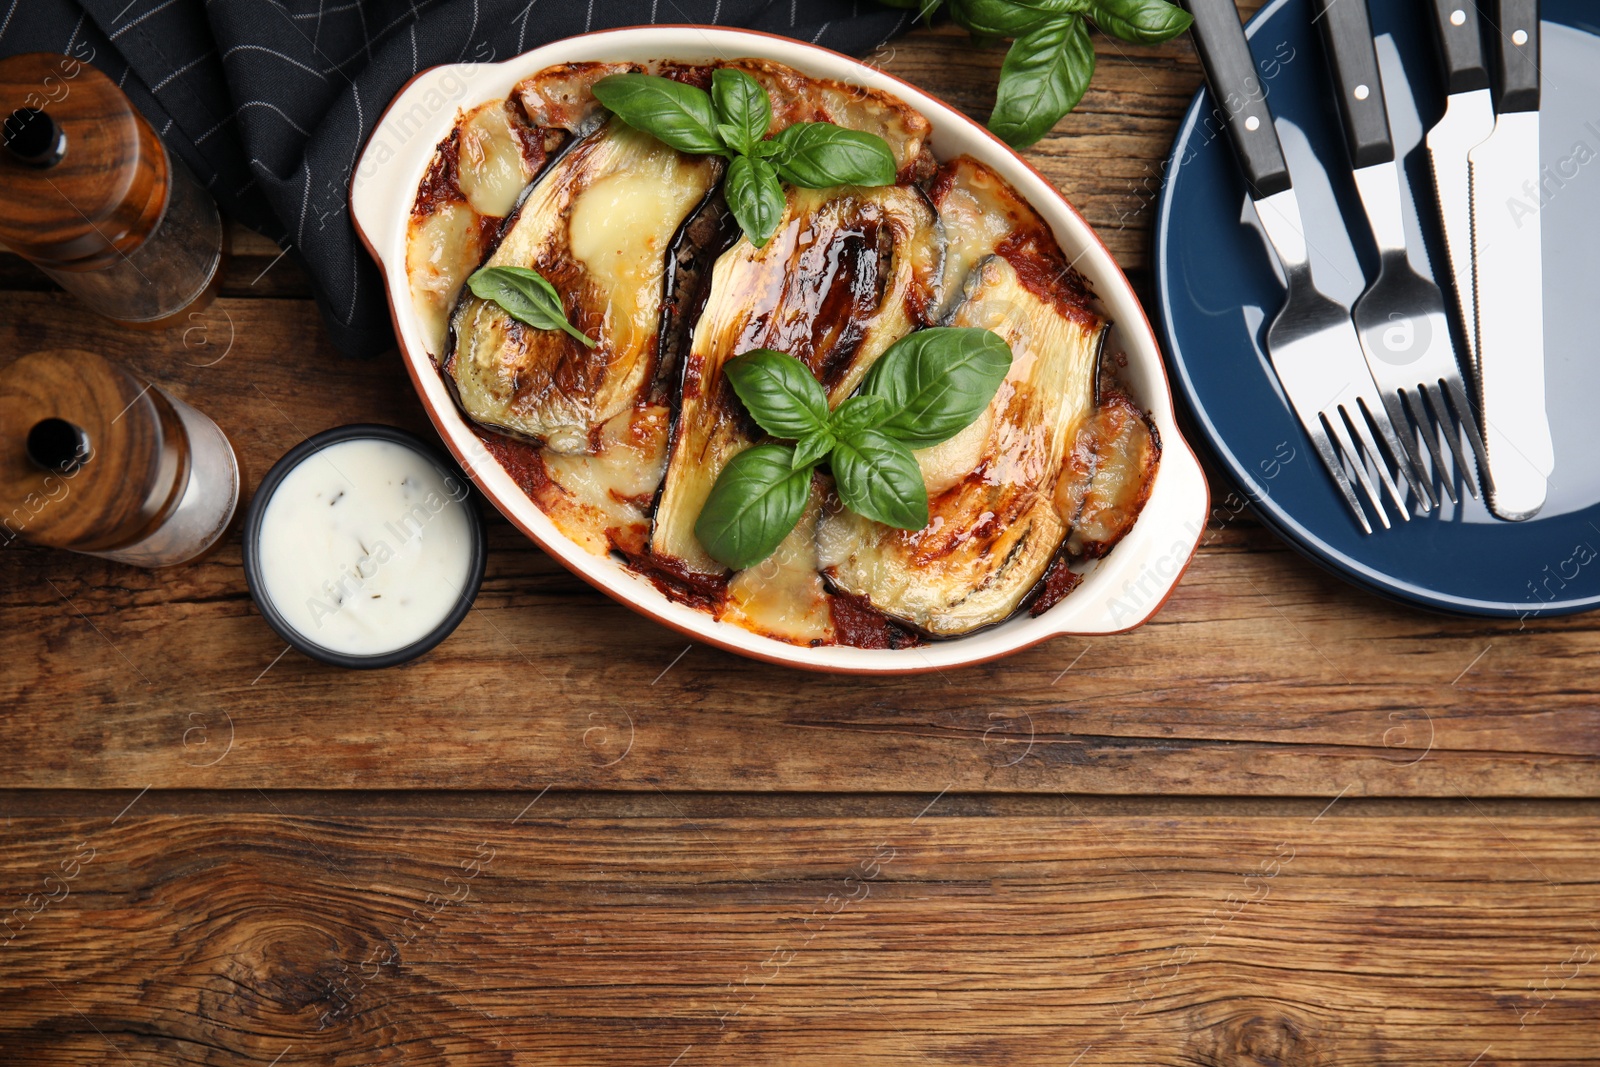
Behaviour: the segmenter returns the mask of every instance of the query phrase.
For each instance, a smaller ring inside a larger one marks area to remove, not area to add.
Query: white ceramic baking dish
[[[422,72],[395,97],[379,122],[357,166],[351,189],[352,213],[358,232],[383,271],[401,356],[424,405],[446,446],[507,518],[571,571],[624,604],[692,637],[756,659],[830,672],[907,673],[964,666],[995,659],[1061,634],[1098,635],[1133,630],[1159,610],[1196,550],[1210,504],[1199,462],[1178,431],[1157,342],[1129,283],[1098,236],[1065,198],[1017,154],[969,118],[898,78],[830,50],[769,34],[696,26],[653,26],[612,30],[565,39],[498,63],[445,65]],[[414,194],[436,144],[448,134],[459,110],[508,95],[519,80],[554,64],[583,61],[702,61],[753,56],[786,64],[806,73],[894,93],[932,121],[931,148],[941,160],[968,153],[1005,177],[1049,223],[1067,256],[1092,283],[1114,324],[1107,351],[1127,354],[1121,378],[1138,403],[1150,410],[1163,442],[1163,456],[1149,501],[1133,529],[1108,557],[1088,566],[1081,586],[1036,619],[1023,614],[989,630],[912,649],[872,650],[837,646],[801,647],[756,634],[665,597],[652,583],[611,559],[593,555],[566,538],[482,447],[431,361],[410,298],[405,269],[406,223]]]

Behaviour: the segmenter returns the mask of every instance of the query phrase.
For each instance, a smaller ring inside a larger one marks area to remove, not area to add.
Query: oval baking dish
[[[693,637],[757,659],[834,672],[908,673],[980,663],[1022,649],[1057,634],[1104,634],[1131,630],[1156,613],[1198,546],[1209,504],[1203,473],[1174,422],[1171,398],[1153,332],[1127,280],[1088,224],[1035,170],[980,126],[907,83],[844,56],[783,37],[707,27],[661,26],[606,31],[563,40],[499,63],[448,65],[421,72],[391,102],[358,162],[351,190],[352,215],[359,234],[382,270],[403,362],[445,445],[508,519],[574,573],[626,605]],[[999,625],[960,637],[897,649],[867,649],[834,644],[809,647],[767,637],[669,598],[651,581],[613,558],[593,553],[565,536],[491,453],[461,411],[428,352],[426,325],[413,306],[406,268],[406,235],[413,199],[439,141],[450,135],[460,111],[509,95],[520,80],[557,64],[587,62],[707,62],[732,56],[774,61],[803,73],[893,94],[932,123],[928,144],[938,159],[971,156],[1007,181],[1045,221],[1065,255],[1090,282],[1112,327],[1107,349],[1127,357],[1117,377],[1161,435],[1161,462],[1141,516],[1112,553],[1081,568],[1083,581],[1072,593],[1036,617],[1022,612]]]

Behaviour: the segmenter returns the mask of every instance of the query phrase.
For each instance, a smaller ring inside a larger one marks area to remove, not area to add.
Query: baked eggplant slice
[[[1055,491],[1056,512],[1071,524],[1065,552],[1074,559],[1094,559],[1104,557],[1135,523],[1150,494],[1161,455],[1160,435],[1143,410],[1121,391],[1103,391],[1100,406],[1079,432],[1076,443],[1070,452]]]
[[[407,226],[407,272],[411,297],[430,357],[437,363],[445,357],[451,309],[455,306],[465,279],[488,252],[502,219],[479,215],[463,197],[432,202],[423,214],[413,214]]]
[[[615,74],[641,71],[642,66],[632,63],[577,62],[556,65],[537,72],[517,84],[512,91],[512,97],[519,102],[527,120],[533,127],[562,130],[580,136],[590,133],[604,121],[605,110],[592,93],[592,85],[602,78]]]
[[[965,282],[976,265],[995,252],[1002,242],[1020,231],[1041,231],[1045,224],[1031,207],[1022,201],[1007,182],[986,165],[962,155],[942,165],[929,186],[929,195],[938,212],[947,239],[946,254],[935,318],[943,322],[962,299]]]
[[[530,127],[517,103],[507,100],[488,103],[461,114],[450,134],[437,147],[412,208],[407,237],[407,269],[413,303],[422,322],[428,350],[437,363],[444,355],[451,309],[455,307],[463,282],[491,249],[505,217],[511,213],[524,190],[566,136],[563,131]]]
[[[559,453],[547,448],[538,452],[546,479],[535,499],[561,532],[593,554],[604,555],[615,548],[636,554],[644,551],[649,532],[650,508],[664,472],[671,412],[664,406],[642,403],[618,414],[597,430],[591,450],[581,453]]]
[[[467,291],[453,319],[454,345],[444,368],[465,413],[482,425],[537,441],[558,453],[586,453],[596,429],[635,405],[648,388],[656,363],[666,267],[674,237],[687,217],[705,201],[722,173],[718,157],[687,156],[613,119],[575,144],[533,185],[485,266],[520,266],[537,270],[556,287],[571,323],[597,343],[591,350],[563,332],[530,328]]]
[[[657,363],[650,391],[652,402],[670,406],[675,412],[679,402],[678,390],[682,366],[691,342],[693,330],[709,290],[712,270],[717,259],[742,233],[719,187],[686,220],[675,238],[667,258]]]
[[[916,187],[890,186],[869,189],[787,190],[785,212],[773,237],[759,249],[743,237],[718,259],[682,373],[680,407],[652,537],[653,554],[690,573],[719,576],[727,570],[707,554],[694,534],[694,525],[715,480],[731,457],[753,444],[759,433],[721,372],[725,360],[757,348],[772,348],[803,360],[826,389],[831,406],[850,396],[874,361],[890,344],[926,321],[942,258],[942,239],[935,213]]]
[[[992,255],[976,266],[949,324],[993,330],[1012,346],[1013,366],[986,412],[953,439],[917,454],[929,490],[930,524],[919,531],[896,530],[831,505],[819,528],[819,559],[834,587],[870,602],[872,607],[929,635],[949,638],[998,623],[1018,609],[1040,581],[1066,538],[1069,527],[1056,510],[1054,492],[1068,453],[1095,409],[1100,357],[1107,325],[1069,285],[1043,288],[1041,279],[1070,277],[1070,270],[1061,259],[1011,249],[1009,255]]]
[[[458,124],[459,140],[458,152],[459,184],[464,198],[479,215],[503,219],[510,215],[522,193],[543,163],[537,132],[526,126],[516,108],[503,102],[484,105],[468,113]]]

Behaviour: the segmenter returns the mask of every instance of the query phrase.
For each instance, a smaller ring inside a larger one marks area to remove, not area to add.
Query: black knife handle
[[[1497,113],[1536,111],[1540,108],[1540,24],[1538,0],[1498,0],[1495,24],[1491,31],[1500,88],[1496,109]]]
[[[1292,187],[1286,161],[1265,99],[1266,91],[1260,79],[1238,13],[1235,0],[1179,0],[1194,19],[1191,32],[1217,107],[1222,112],[1225,124],[1254,199],[1263,199]]]
[[[1352,163],[1356,169],[1392,161],[1394,152],[1366,0],[1316,0],[1317,17],[1335,84],[1341,118]]]
[[[1441,61],[1446,77],[1446,93],[1451,94],[1489,88],[1490,80],[1481,33],[1480,21],[1475,0],[1433,0],[1436,35]]]

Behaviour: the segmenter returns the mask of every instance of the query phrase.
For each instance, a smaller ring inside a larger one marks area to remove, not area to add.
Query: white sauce
[[[469,575],[473,546],[463,482],[445,478],[429,459],[405,445],[377,439],[353,439],[332,444],[307,457],[278,483],[263,513],[257,550],[265,594],[286,622],[312,642],[331,651],[353,655],[378,655],[411,645],[433,631],[459,602]]]

